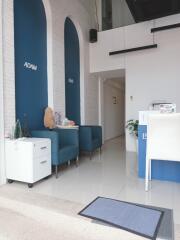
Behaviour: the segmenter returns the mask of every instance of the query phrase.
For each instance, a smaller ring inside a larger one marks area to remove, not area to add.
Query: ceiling
[[[116,79],[107,79],[105,82],[105,84],[107,84],[111,86],[113,86],[120,89],[125,89],[125,78],[116,78],[118,79],[114,78]]]
[[[126,0],[127,3],[134,19],[137,22],[145,21],[154,19],[167,16],[169,15],[176,14],[180,12],[180,1],[178,0]]]
[[[125,69],[119,69],[117,70],[105,71],[97,73],[94,74],[98,77],[100,77],[104,79],[116,79],[125,78]]]
[[[100,72],[95,74],[96,77],[101,77],[104,81],[105,83],[115,87],[117,88],[124,89],[125,87],[125,69],[119,69],[117,70],[108,71]]]

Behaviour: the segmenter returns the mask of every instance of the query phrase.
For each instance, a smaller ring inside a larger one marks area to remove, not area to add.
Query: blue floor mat
[[[107,198],[98,197],[91,203],[80,212],[79,215],[104,222],[119,228],[150,239],[156,239],[157,235],[163,215],[163,211],[157,210],[150,208],[143,207],[135,204]]]

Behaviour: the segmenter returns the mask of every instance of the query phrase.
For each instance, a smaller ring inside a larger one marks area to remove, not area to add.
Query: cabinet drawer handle
[[[46,145],[45,147],[41,147],[41,150],[47,149]]]
[[[43,160],[45,161],[40,162],[40,164],[44,164],[47,163],[47,160]]]

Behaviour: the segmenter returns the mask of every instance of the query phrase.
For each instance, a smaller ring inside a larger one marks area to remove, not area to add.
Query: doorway
[[[81,125],[80,95],[80,48],[79,39],[76,27],[70,18],[66,18],[65,25],[65,34],[64,32],[65,38],[65,88],[66,110],[66,117],[69,119],[74,121],[77,125]]]
[[[116,78],[112,79],[106,79],[104,83],[104,135],[104,139],[105,141],[113,139],[125,135],[125,79],[123,78]]]
[[[126,133],[125,129],[126,115],[126,77],[125,69],[119,69],[117,70],[101,72],[98,74],[99,84],[99,123],[102,127],[103,133],[103,140],[104,142],[118,137],[123,137],[123,142]]]

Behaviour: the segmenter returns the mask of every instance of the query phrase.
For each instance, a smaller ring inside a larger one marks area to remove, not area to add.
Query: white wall
[[[5,118],[5,133],[10,133],[15,122],[15,81],[14,60],[14,22],[13,5],[13,1],[5,0],[7,1],[3,1],[3,47],[4,75],[4,98],[5,114],[4,112]]]
[[[124,90],[120,88],[118,88],[109,83],[104,82],[104,138],[106,140],[112,139],[119,136],[124,134],[124,122],[125,118],[124,114],[125,106],[124,95]],[[115,105],[114,103],[114,97],[116,97],[117,101]]]
[[[91,72],[96,72],[107,71],[117,69],[126,69],[126,120],[133,118],[138,119],[138,111],[143,110],[147,110],[150,103],[154,100],[163,99],[177,104],[177,111],[180,111],[180,93],[179,95],[180,84],[180,32],[178,28],[156,33],[154,35],[154,42],[153,40],[153,34],[149,33],[151,28],[180,22],[180,14],[152,21],[150,21],[107,31],[99,33],[99,42],[96,44],[91,44],[90,49],[90,66]],[[112,51],[153,44],[153,42],[158,43],[158,48],[125,54],[112,56],[109,56],[109,52]],[[126,140],[127,150],[130,151],[135,151],[135,147],[134,140],[127,134]],[[133,100],[131,100],[130,96],[133,96]]]
[[[99,123],[99,95],[98,88],[99,84],[98,82],[98,78],[92,74],[89,74],[89,76],[86,83],[85,94],[85,100],[86,106],[85,104],[86,112],[86,122],[84,122],[88,125],[98,125]]]
[[[3,10],[2,1],[0,3],[0,113],[1,111],[0,118],[0,185],[4,183],[5,183],[5,179],[4,154],[4,97],[3,99],[4,93],[4,84],[3,67],[3,23],[2,14]]]
[[[180,112],[180,96],[179,92],[180,86],[180,35],[179,28],[178,29],[165,32],[160,32],[156,35],[155,40],[158,44],[159,48],[154,50],[141,52],[137,53],[139,54],[129,56],[126,60],[127,67],[126,78],[127,80],[126,85],[127,89],[126,94],[126,115],[127,119],[134,118],[138,119],[138,110],[147,110],[150,103],[154,100],[164,99],[169,102],[173,102],[177,104],[177,111]],[[127,135],[127,149],[132,150],[134,145],[129,139],[129,135]],[[135,100],[131,101],[130,99],[131,94]]]
[[[137,53],[122,54],[111,56],[108,55],[112,51],[122,50],[128,48],[136,47],[151,44],[153,43],[153,36],[150,32],[150,30],[153,26],[153,21],[143,22],[144,23],[135,24],[124,27],[114,29],[101,32],[98,33],[98,42],[90,44],[90,72],[94,73],[95,72],[101,72],[114,70],[121,69],[125,69],[127,56]]]
[[[81,58],[81,95],[86,95],[86,83],[89,78],[89,43],[88,45],[89,36],[88,32],[91,26],[91,21],[90,12],[77,0],[71,0],[67,1],[65,0],[61,1],[57,0],[50,0],[52,12],[53,37],[52,35],[53,43],[53,62],[54,84],[54,110],[61,111],[64,116],[65,112],[65,81],[64,52],[64,24],[66,17],[70,17],[75,24],[77,29],[79,33],[81,53],[80,52]],[[80,114],[83,115],[84,121],[88,120],[88,112],[86,112],[86,105],[89,103],[87,97],[85,103],[83,98],[81,98],[81,109],[85,112]]]

